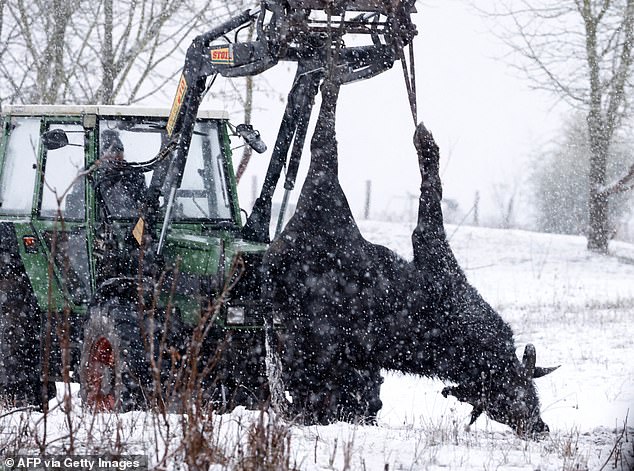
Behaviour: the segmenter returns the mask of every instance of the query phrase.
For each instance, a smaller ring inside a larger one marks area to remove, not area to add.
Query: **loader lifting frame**
[[[150,197],[164,196],[168,201],[161,234],[156,249],[160,255],[169,225],[174,194],[180,183],[198,107],[208,88],[206,79],[219,74],[226,77],[254,75],[266,70],[283,60],[297,62],[297,70],[260,194],[242,232],[243,238],[256,242],[268,243],[272,198],[282,170],[286,166],[285,193],[280,219],[282,221],[289,193],[293,189],[315,97],[329,63],[336,68],[341,84],[370,78],[392,67],[395,60],[402,62],[413,115],[416,122],[412,43],[416,30],[410,16],[414,10],[414,0],[337,0],[330,2],[322,0],[263,0],[259,10],[245,12],[206,33],[195,38],[188,50],[168,123],[168,133],[173,139],[166,147],[173,147],[171,158],[165,159],[154,175],[150,189]],[[255,23],[257,39],[246,43],[236,42],[218,45],[215,41],[233,31],[237,32]],[[372,44],[346,47],[343,38],[351,35],[369,35]],[[410,68],[409,75],[403,50],[410,46]],[[352,11],[354,16],[345,18]]]

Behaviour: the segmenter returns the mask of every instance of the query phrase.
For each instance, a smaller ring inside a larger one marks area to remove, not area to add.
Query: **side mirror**
[[[258,153],[264,153],[267,149],[266,144],[261,140],[259,131],[253,129],[252,125],[246,124],[241,124],[236,127],[236,131],[238,135],[242,137],[250,147]]]
[[[41,136],[42,144],[46,150],[55,150],[67,146],[69,143],[68,138],[64,130],[58,129],[53,129],[42,134]]]

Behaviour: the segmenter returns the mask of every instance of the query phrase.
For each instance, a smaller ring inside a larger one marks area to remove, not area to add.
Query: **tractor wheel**
[[[136,310],[129,306],[117,304],[106,304],[106,306],[91,308],[90,317],[85,325],[79,373],[80,379],[80,394],[83,404],[97,412],[123,412],[147,408],[146,396],[147,388],[151,381],[150,369],[141,337]]]
[[[27,292],[25,285],[11,280],[0,280],[0,396],[11,405],[19,406],[32,405],[41,410],[45,409],[49,399],[55,396],[55,384],[51,378],[47,394],[43,395],[40,358],[41,314],[31,293]]]

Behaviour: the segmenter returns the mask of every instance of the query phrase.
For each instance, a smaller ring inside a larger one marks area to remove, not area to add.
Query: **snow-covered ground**
[[[501,467],[507,469],[600,469],[606,462],[627,417],[629,428],[629,443],[624,443],[623,452],[630,452],[630,466],[634,468],[634,330],[634,245],[615,242],[611,244],[611,255],[605,256],[588,253],[584,238],[520,231],[448,226],[447,230],[453,248],[470,281],[513,328],[519,353],[528,341],[536,345],[539,365],[547,366],[562,365],[556,372],[537,380],[542,406],[542,416],[551,429],[550,437],[539,443],[519,443],[506,428],[482,416],[469,433],[463,430],[470,408],[440,395],[442,384],[436,381],[388,373],[382,392],[384,407],[381,414],[380,425],[429,442],[427,435],[444,427],[446,437],[426,448],[417,462],[413,447],[385,446],[391,457],[390,468],[421,469],[485,469]],[[389,246],[405,257],[411,257],[410,228],[400,224],[365,222],[360,225],[368,240]]]
[[[463,470],[482,469],[527,470],[634,470],[634,268],[634,245],[611,243],[611,255],[603,256],[587,253],[583,238],[516,231],[448,226],[451,244],[470,280],[514,329],[518,353],[528,341],[537,347],[538,364],[545,366],[562,365],[556,372],[537,380],[544,420],[550,427],[550,436],[536,443],[519,440],[509,429],[482,416],[469,431],[465,430],[471,407],[441,396],[442,382],[388,372],[382,390],[383,407],[378,426],[363,426],[339,423],[328,426],[289,426],[290,451],[286,453],[293,468],[305,470],[347,469],[354,470]],[[168,454],[166,469],[179,468],[178,433],[180,417],[167,417],[170,427],[156,431],[157,417],[142,413],[129,413],[115,418],[101,414],[96,419],[78,408],[76,399],[74,408],[82,422],[75,434],[76,453],[87,449],[94,452],[115,447],[118,439],[121,449],[148,455],[151,463],[157,463],[165,450]],[[254,429],[247,426],[258,419],[258,413],[240,409],[214,419],[214,430],[206,432],[225,453],[211,469],[233,469],[245,453],[244,444]],[[367,239],[387,246],[409,259],[412,255],[410,236],[412,227],[405,224],[366,221],[359,224]],[[53,445],[68,450],[68,434],[64,416],[58,408],[47,417],[49,434],[63,438]],[[6,441],[19,424],[20,413],[0,418],[0,441]],[[31,413],[30,421],[39,420],[40,434],[42,417]],[[283,469],[279,463],[265,469]],[[248,469],[242,460],[239,469]],[[162,438],[168,432],[172,438]]]

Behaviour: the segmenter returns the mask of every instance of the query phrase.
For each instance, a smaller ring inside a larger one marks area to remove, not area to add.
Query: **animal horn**
[[[560,367],[562,365],[557,365],[559,366],[551,367],[535,367],[534,373],[533,374],[533,378],[539,378],[548,374],[554,371]]]
[[[476,405],[475,407],[474,405],[471,413],[470,420],[468,426],[469,427],[475,423],[478,417],[482,414],[484,410],[482,406],[480,405]]]
[[[534,377],[536,361],[536,350],[533,344],[527,344],[524,350],[522,362],[525,369],[529,378],[533,378]]]

